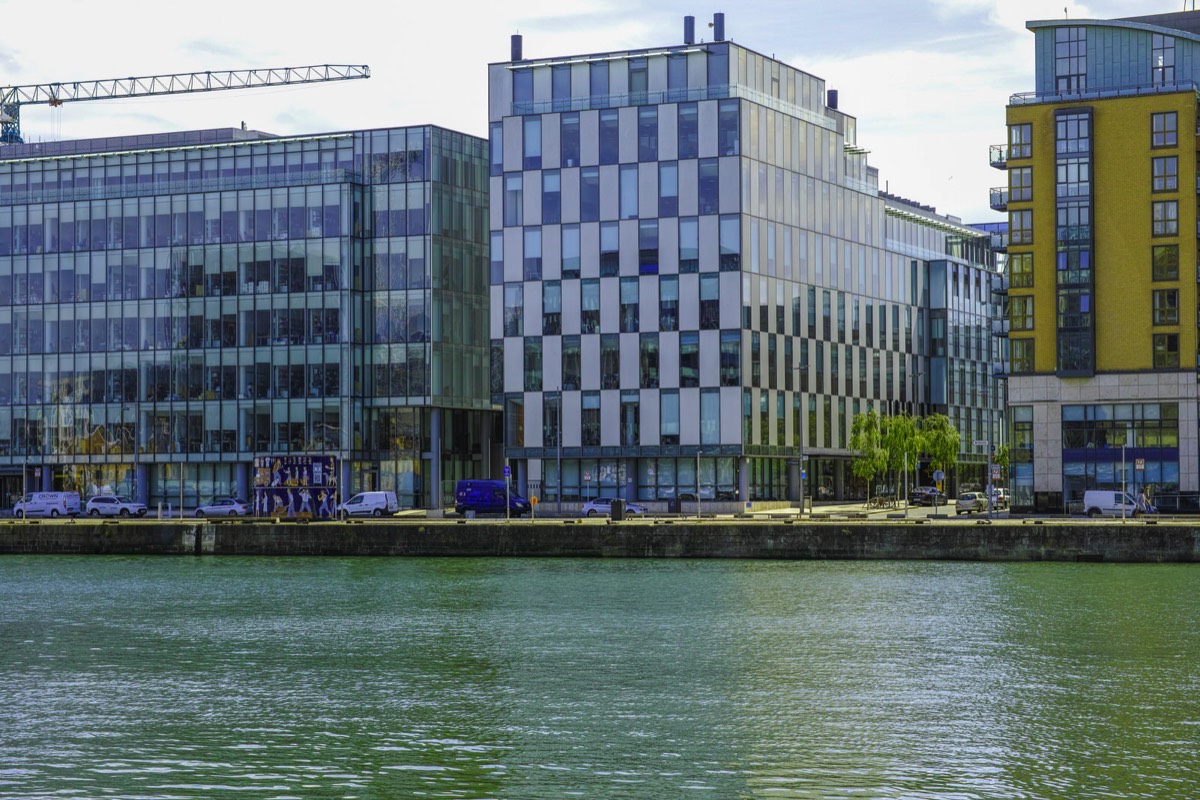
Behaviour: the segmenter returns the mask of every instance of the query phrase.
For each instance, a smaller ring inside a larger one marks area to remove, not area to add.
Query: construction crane
[[[369,78],[370,71],[367,65],[316,65],[309,66],[197,72],[73,82],[4,87],[0,86],[0,144],[18,144],[23,142],[20,127],[21,106],[45,103],[55,108],[67,102],[193,93],[231,89],[255,88]]]

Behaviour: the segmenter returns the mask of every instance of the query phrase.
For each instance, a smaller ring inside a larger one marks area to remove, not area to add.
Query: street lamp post
[[[699,519],[701,515],[700,470],[700,463],[701,449],[698,448],[696,454],[696,491],[697,513],[697,518]]]

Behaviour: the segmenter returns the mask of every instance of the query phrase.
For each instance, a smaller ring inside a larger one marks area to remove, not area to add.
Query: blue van
[[[505,480],[460,480],[457,484],[455,494],[455,511],[460,514],[468,512],[505,514],[506,484]],[[508,509],[510,514],[518,517],[531,511],[531,503],[510,488],[508,492]]]

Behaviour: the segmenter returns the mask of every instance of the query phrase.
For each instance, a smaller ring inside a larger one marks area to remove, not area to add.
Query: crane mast
[[[256,88],[369,78],[370,71],[367,65],[314,65],[308,66],[196,72],[20,86],[0,87],[0,144],[23,143],[20,127],[20,112],[23,105],[43,104],[59,106],[66,102],[182,94],[235,89]]]

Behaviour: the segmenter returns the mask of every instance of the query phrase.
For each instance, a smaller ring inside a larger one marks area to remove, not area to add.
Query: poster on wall
[[[253,513],[258,516],[303,520],[336,519],[338,499],[336,487],[336,457],[327,455],[264,455],[255,457],[253,482],[254,506]]]

